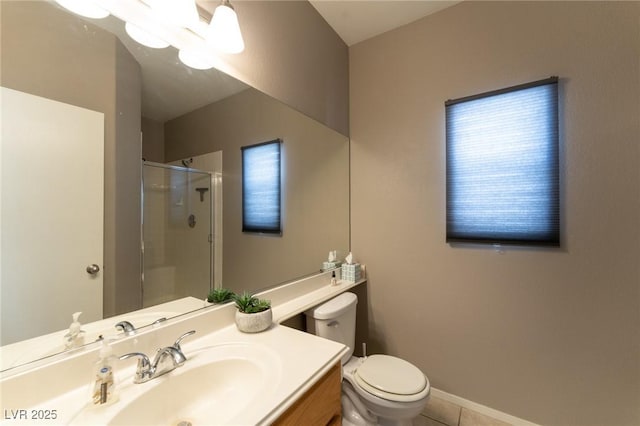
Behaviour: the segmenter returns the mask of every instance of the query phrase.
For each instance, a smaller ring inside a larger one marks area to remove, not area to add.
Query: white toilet
[[[347,292],[341,294],[325,303],[307,311],[307,331],[325,338],[342,343],[349,347],[349,352],[342,357],[343,373],[342,393],[343,424],[360,426],[383,425],[407,426],[412,424],[412,420],[421,413],[430,395],[430,385],[428,379],[417,367],[402,359],[385,355],[373,355],[363,358],[352,356],[355,342],[355,330],[357,295]]]

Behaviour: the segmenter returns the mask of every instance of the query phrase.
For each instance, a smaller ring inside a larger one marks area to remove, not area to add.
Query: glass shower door
[[[213,221],[212,188],[212,178],[211,173],[180,167],[166,165],[157,163],[145,162],[143,166],[143,180],[142,255],[143,263],[142,292],[143,308],[189,296],[204,299],[212,287],[213,267],[212,226]]]

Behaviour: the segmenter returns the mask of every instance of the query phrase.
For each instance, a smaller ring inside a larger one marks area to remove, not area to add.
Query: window
[[[446,122],[447,242],[472,242],[494,244],[542,245],[559,246],[559,150],[557,76],[547,79],[491,92],[445,102]]]
[[[242,190],[243,212],[243,232],[254,232],[259,233],[282,234],[281,221],[281,139],[267,142],[242,148]]]

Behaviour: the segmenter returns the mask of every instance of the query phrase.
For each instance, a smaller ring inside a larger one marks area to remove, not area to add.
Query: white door
[[[0,282],[2,345],[68,328],[74,312],[82,310],[81,323],[102,319],[103,294],[102,271],[103,266],[104,116],[100,113],[2,87],[0,95],[1,120],[0,125]],[[86,267],[96,265],[100,272],[89,273]]]

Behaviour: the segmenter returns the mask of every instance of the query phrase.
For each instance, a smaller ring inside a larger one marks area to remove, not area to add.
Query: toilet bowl
[[[399,426],[412,424],[412,420],[421,413],[430,395],[430,385],[428,379],[417,367],[402,359],[387,355],[373,355],[361,358],[352,356],[355,342],[355,318],[357,298],[355,294],[346,292],[306,312],[307,318],[307,330],[319,336],[345,344],[349,349],[342,359],[343,369],[342,399],[343,403],[343,424],[362,426],[380,425]]]

